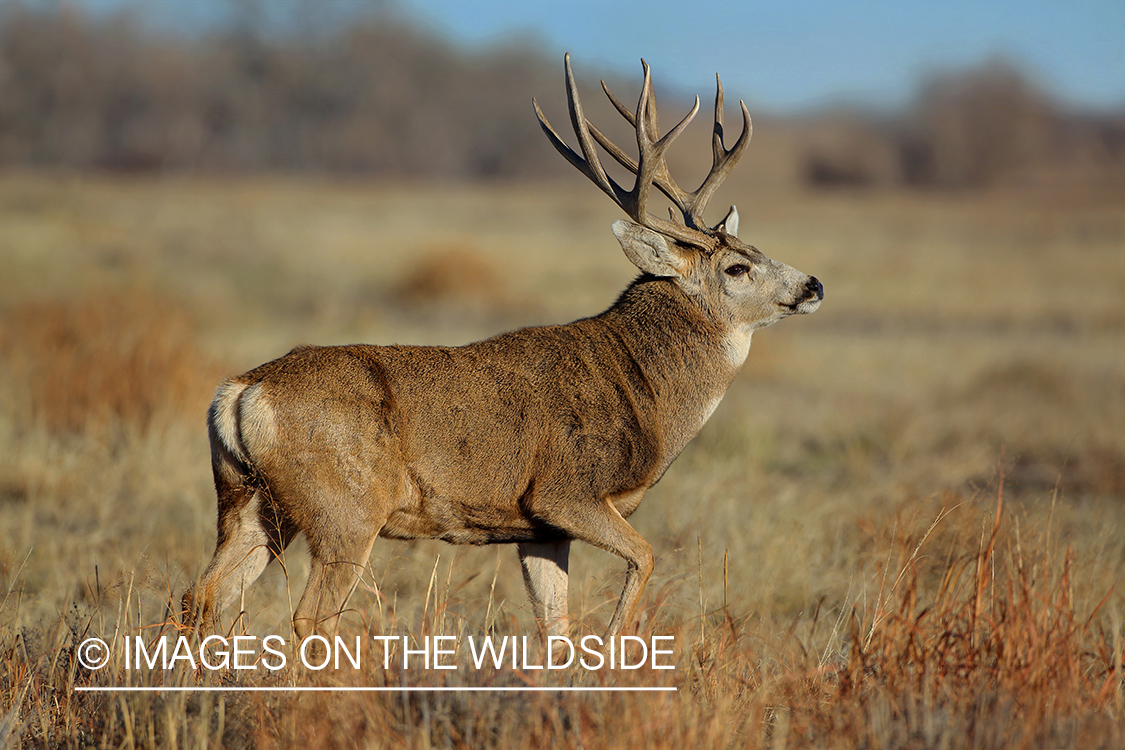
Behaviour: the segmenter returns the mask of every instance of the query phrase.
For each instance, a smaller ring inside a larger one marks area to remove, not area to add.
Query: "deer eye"
[[[726,274],[732,277],[739,277],[749,272],[749,267],[743,264],[735,264],[725,269]]]

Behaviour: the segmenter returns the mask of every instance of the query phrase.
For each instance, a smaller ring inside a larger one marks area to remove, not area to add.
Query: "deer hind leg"
[[[324,534],[309,538],[312,559],[309,578],[293,617],[294,630],[300,641],[315,632],[333,634],[363,571],[382,523],[372,524],[353,519],[351,528],[336,528],[331,536]]]
[[[264,491],[243,486],[224,486],[219,483],[220,509],[218,540],[215,553],[196,586],[183,595],[183,608],[186,622],[201,627],[217,627],[220,613],[254,582],[269,563],[280,554],[292,539],[295,532],[291,525],[278,516]]]
[[[548,542],[520,542],[517,546],[526,588],[539,629],[543,635],[565,636],[568,631],[567,602],[569,539]]]

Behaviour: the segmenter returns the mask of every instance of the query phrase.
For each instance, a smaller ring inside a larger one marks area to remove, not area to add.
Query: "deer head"
[[[721,222],[710,228],[703,219],[707,204],[740,158],[752,135],[752,122],[745,104],[740,102],[743,119],[742,132],[730,150],[724,146],[723,89],[718,75],[712,140],[713,164],[707,176],[694,192],[683,191],[671,177],[664,155],[699,110],[698,96],[690,112],[664,136],[659,136],[656,103],[648,64],[642,59],[644,80],[635,112],[629,110],[612,94],[603,80],[601,85],[611,103],[635,129],[639,157],[635,161],[585,118],[567,53],[565,60],[566,84],[570,117],[582,154],[569,147],[547,121],[536,101],[532,101],[541,127],[557,151],[620,206],[632,220],[614,222],[613,230],[628,258],[644,273],[672,279],[687,295],[705,307],[719,322],[729,324],[732,334],[748,335],[791,314],[814,312],[823,298],[823,287],[817,279],[771,259],[738,238],[738,213],[733,205]],[[598,145],[636,177],[632,189],[625,189],[604,170],[598,157]],[[647,206],[653,185],[670,200],[681,217],[679,221],[670,207],[668,220],[648,213]]]

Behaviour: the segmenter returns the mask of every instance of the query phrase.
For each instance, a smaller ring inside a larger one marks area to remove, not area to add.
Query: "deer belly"
[[[492,483],[472,482],[443,482],[434,476],[428,480],[411,470],[405,501],[391,513],[380,533],[383,537],[399,539],[435,538],[458,544],[482,544],[524,541],[544,537],[543,533],[522,509],[521,492],[505,491],[505,486],[511,487],[511,481],[504,481],[503,475],[492,474]]]
[[[428,538],[439,539],[456,544],[480,544],[507,543],[545,538],[549,535],[538,529],[526,518],[518,514],[498,512],[490,508],[480,508],[467,512],[459,513],[451,508],[443,508],[441,513],[419,513],[400,510],[392,513],[380,533],[381,537],[396,539],[415,539]]]

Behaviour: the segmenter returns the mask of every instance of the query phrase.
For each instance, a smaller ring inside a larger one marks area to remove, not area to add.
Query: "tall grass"
[[[114,746],[372,745],[541,747],[545,742],[570,746],[657,747],[740,745],[750,747],[1112,747],[1125,740],[1125,643],[1118,604],[1091,574],[1097,567],[1057,539],[1050,526],[1029,532],[1030,520],[1005,510],[1001,484],[991,514],[971,501],[881,531],[890,536],[883,565],[855,571],[855,581],[869,580],[868,600],[825,601],[790,622],[772,622],[732,605],[674,615],[672,625],[653,629],[654,616],[637,633],[675,636],[675,669],[623,671],[476,669],[464,641],[469,636],[519,634],[515,621],[502,618],[486,629],[488,598],[461,598],[451,565],[442,583],[436,561],[424,602],[361,602],[343,630],[348,643],[355,634],[408,636],[416,647],[430,633],[456,637],[455,671],[401,667],[398,645],[386,670],[379,648],[366,652],[361,669],[312,671],[300,665],[291,645],[285,670],[127,669],[119,648],[106,669],[92,673],[78,665],[75,648],[86,636],[97,635],[112,643],[125,634],[156,640],[179,632],[175,622],[160,619],[169,601],[158,592],[131,586],[115,606],[73,611],[45,630],[11,632],[0,646],[6,719],[28,746],[79,744]],[[259,686],[675,686],[675,694],[271,693],[185,693],[111,694],[75,692],[75,686]],[[676,607],[697,592],[648,592],[646,608]],[[576,638],[604,625],[597,617],[577,624]],[[530,662],[543,663],[538,649]]]

